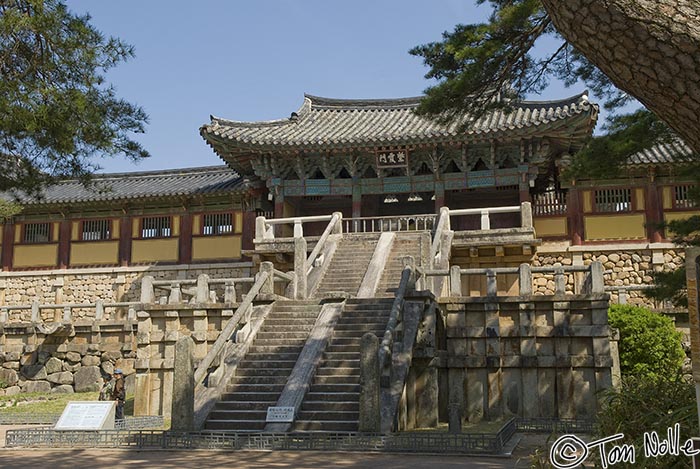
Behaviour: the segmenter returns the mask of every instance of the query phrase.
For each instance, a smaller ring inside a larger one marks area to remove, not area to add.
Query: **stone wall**
[[[668,305],[659,304],[644,296],[639,289],[652,283],[652,272],[671,271],[684,264],[684,250],[670,243],[611,244],[601,245],[571,246],[561,243],[544,243],[538,250],[532,261],[532,267],[546,266],[551,267],[577,265],[588,265],[595,260],[603,263],[605,286],[610,288],[611,303],[619,303],[617,287],[626,289],[627,303],[659,309],[666,309]],[[534,294],[549,295],[554,293],[553,275],[533,273]],[[567,274],[567,292],[576,293],[574,285],[579,284],[575,274]]]
[[[146,275],[153,276],[155,280],[196,279],[199,274],[207,274],[212,278],[246,277],[250,275],[251,264],[247,262],[219,264],[200,264],[165,266],[75,269],[23,272],[0,272],[0,306],[27,306],[36,301],[45,305],[74,303],[94,303],[99,300],[109,303],[120,302],[138,302],[140,298],[140,289],[141,279]],[[71,316],[76,320],[93,317],[95,312],[94,308],[74,309]],[[29,321],[29,311],[10,313],[9,321]],[[126,316],[123,309],[117,311],[106,309],[104,319],[120,319]],[[42,318],[45,322],[54,320],[56,312],[49,310],[42,310]],[[218,295],[223,296],[222,290]]]
[[[4,324],[0,330],[0,396],[32,392],[55,392],[64,393],[98,391],[107,375],[112,373],[115,368],[122,368],[126,377],[129,390],[133,387],[136,353],[136,325],[134,321],[77,321],[73,323],[36,324],[19,322]]]
[[[613,385],[613,364],[616,350],[607,321],[608,295],[601,293],[573,295],[483,298],[451,298],[441,306],[446,314],[446,336],[447,356],[442,365],[447,374],[449,391],[448,400],[449,408],[458,409],[464,421],[494,420],[514,416],[538,418],[565,418],[592,419],[597,411],[596,393]]]

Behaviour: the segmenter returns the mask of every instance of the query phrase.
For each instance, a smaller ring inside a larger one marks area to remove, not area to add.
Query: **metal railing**
[[[345,233],[365,233],[413,231],[433,231],[437,215],[433,214],[421,214],[419,215],[385,216],[375,217],[362,217],[346,219],[343,220],[343,228]]]

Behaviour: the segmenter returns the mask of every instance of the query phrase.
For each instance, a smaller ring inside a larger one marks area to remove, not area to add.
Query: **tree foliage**
[[[619,351],[622,374],[632,376],[671,379],[678,375],[683,364],[685,356],[681,343],[681,333],[676,331],[673,321],[667,317],[644,308],[628,305],[612,305],[609,311],[609,325],[620,331]]]
[[[630,156],[655,144],[678,138],[665,122],[645,108],[628,115],[614,114],[634,98],[620,90],[608,77],[557,30],[542,0],[477,0],[477,4],[489,4],[494,11],[486,23],[458,24],[453,31],[444,33],[441,41],[415,47],[409,53],[421,57],[429,70],[425,77],[437,82],[425,90],[426,97],[416,112],[443,122],[459,122],[465,129],[472,120],[491,110],[508,108],[510,101],[543,91],[552,79],[563,80],[568,86],[581,81],[604,101],[603,105],[613,113],[606,125],[606,134],[592,138],[586,147],[571,158],[571,164],[562,176],[568,180],[616,177]],[[650,292],[658,299],[672,298],[678,305],[684,302],[684,290],[678,290],[682,272],[656,275],[658,288]],[[686,244],[700,244],[700,231],[682,227],[684,221],[676,221],[671,229],[676,233],[690,231],[686,237]],[[687,162],[687,171],[700,182],[700,156],[692,155]],[[543,42],[552,52],[541,57],[535,56],[532,51]],[[559,1],[557,9],[571,13],[572,6]],[[618,53],[605,64],[613,67]],[[585,21],[574,20],[572,24],[581,26]],[[634,51],[625,51],[625,56],[635,56]],[[669,42],[670,55],[677,52]],[[633,5],[634,1],[627,1],[627,6]],[[600,41],[605,42],[606,37],[601,36]],[[616,8],[623,9],[616,1]],[[585,31],[579,37],[590,33]]]
[[[0,0],[0,157],[4,170],[0,174],[0,191],[19,190],[34,194],[39,187],[57,177],[71,176],[86,177],[99,166],[94,161],[95,157],[122,155],[135,160],[149,155],[132,137],[131,133],[143,133],[147,118],[144,110],[117,97],[114,88],[105,82],[104,72],[133,56],[133,47],[116,38],[103,36],[90,22],[90,15],[79,16],[71,13],[61,0]]]

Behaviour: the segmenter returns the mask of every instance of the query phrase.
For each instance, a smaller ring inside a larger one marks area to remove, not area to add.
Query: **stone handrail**
[[[344,232],[349,233],[371,233],[382,232],[405,231],[431,231],[435,224],[436,214],[418,214],[416,215],[384,216],[374,217],[361,217],[346,219],[344,221]]]
[[[401,279],[395,295],[386,329],[380,343],[378,353],[378,363],[380,372],[383,377],[382,382],[382,386],[388,386],[390,383],[388,379],[391,371],[392,351],[397,327],[398,327],[402,320],[401,316],[405,293],[415,285],[415,272],[414,259],[410,256],[404,257],[404,268],[401,275]]]
[[[136,310],[135,306],[139,304],[138,302],[106,302],[98,300],[94,303],[71,303],[49,304],[40,304],[37,300],[28,305],[0,306],[0,324],[6,324],[9,320],[9,311],[31,310],[30,322],[35,323],[42,322],[41,315],[41,310],[64,310],[60,321],[69,323],[72,319],[72,310],[77,309],[95,309],[94,321],[99,321],[104,319],[105,308],[128,308],[127,320],[132,320],[136,319]]]
[[[306,261],[307,266],[306,275],[314,268],[314,263],[323,249],[328,238],[332,233],[339,234],[342,227],[342,212],[335,212],[331,217],[329,223],[312,251]]]
[[[143,276],[141,284],[141,303],[146,304],[151,304],[156,302],[155,288],[169,291],[168,298],[162,297],[159,303],[178,304],[183,302],[183,296],[189,296],[197,303],[215,302],[215,293],[208,288],[212,285],[224,285],[224,303],[237,303],[235,284],[252,283],[256,282],[254,277],[223,278],[212,279],[207,274],[201,274],[195,279],[154,280],[153,276]],[[194,286],[189,288],[183,288],[183,286]]]
[[[273,294],[273,283],[274,269],[271,262],[263,262],[259,273],[255,282],[231,318],[229,319],[209,351],[199,364],[194,375],[194,386],[196,387],[202,383],[208,372],[209,368],[223,351],[226,343],[229,341],[234,332],[241,322],[248,322],[251,311],[253,301],[259,293]]]
[[[303,223],[330,221],[334,215],[324,215],[322,216],[313,216],[267,219],[263,216],[256,217],[256,224],[255,241],[258,242],[266,240],[274,240],[275,238],[274,227],[277,225],[292,224],[294,228],[293,235],[294,238],[299,238],[304,236],[303,231]]]
[[[583,282],[581,290],[590,293],[604,293],[602,264],[596,261],[587,266],[551,266],[533,267],[528,264],[522,264],[518,267],[474,268],[464,269],[454,265],[449,269],[418,269],[418,275],[426,277],[450,277],[450,296],[462,296],[461,279],[463,275],[485,275],[487,279],[486,286],[486,296],[497,296],[497,274],[519,274],[519,295],[532,295],[532,273],[554,274],[555,294],[564,294],[566,290],[566,273],[583,272],[588,274]]]
[[[521,228],[528,229],[533,229],[532,207],[530,202],[523,202],[518,206],[488,207],[482,208],[449,210],[449,216],[481,215],[481,230],[490,230],[490,215],[498,213],[521,213]]]
[[[451,236],[446,237],[445,235],[451,232],[450,215],[450,211],[448,207],[441,207],[440,209],[438,222],[434,232],[429,255],[429,263],[428,267],[432,269],[439,269],[447,266],[449,261],[451,246]],[[438,297],[441,289],[442,291],[442,280],[434,281],[429,284],[429,289]]]

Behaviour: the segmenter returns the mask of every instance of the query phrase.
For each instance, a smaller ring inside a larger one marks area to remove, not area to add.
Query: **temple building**
[[[683,175],[683,162],[691,150],[681,142],[662,144],[631,157],[621,178],[601,180],[564,180],[569,158],[584,146],[596,123],[599,108],[584,93],[557,101],[521,101],[462,124],[442,125],[415,114],[421,98],[350,100],[305,96],[302,106],[287,118],[263,122],[240,122],[214,117],[199,129],[203,138],[226,164],[214,167],[96,175],[89,186],[70,179],[46,187],[41,198],[20,197],[22,213],[2,221],[0,289],[0,351],[5,358],[0,377],[18,392],[91,392],[114,367],[122,368],[135,395],[134,414],[171,416],[175,430],[381,432],[433,427],[444,421],[458,434],[462,423],[507,418],[591,420],[597,411],[599,392],[618,384],[617,336],[608,325],[608,302],[646,304],[663,311],[640,293],[656,273],[683,265],[683,254],[658,223],[700,214],[689,197],[693,179]],[[177,405],[184,396],[194,396],[194,406]]]
[[[664,144],[631,157],[623,178],[604,180],[562,180],[561,173],[571,155],[580,149],[594,128],[599,110],[584,93],[558,101],[525,101],[513,103],[509,112],[494,111],[461,128],[458,124],[442,125],[413,113],[421,98],[351,100],[305,96],[302,106],[287,118],[261,122],[240,122],[215,117],[200,129],[201,135],[226,164],[218,167],[97,175],[89,188],[78,181],[66,180],[46,189],[42,198],[19,198],[25,209],[17,216],[3,221],[0,241],[3,275],[20,271],[148,266],[196,266],[246,262],[254,251],[255,217],[263,215],[269,219],[342,213],[348,231],[368,231],[368,223],[379,224],[382,217],[401,217],[406,229],[423,223],[423,228],[432,229],[432,219],[415,216],[436,214],[444,206],[454,210],[512,206],[531,201],[536,244],[517,253],[502,248],[476,252],[472,249],[463,266],[514,265],[532,260],[534,265],[575,264],[613,254],[631,265],[609,266],[608,284],[612,287],[648,284],[650,271],[672,268],[679,263],[679,255],[658,223],[700,213],[687,196],[692,181],[681,176],[682,159],[691,152],[683,143]],[[517,226],[519,213],[492,213],[490,228]],[[479,215],[452,218],[454,230],[479,229]],[[305,228],[308,235],[319,235],[326,223],[309,223]],[[616,268],[634,271],[617,276]]]

